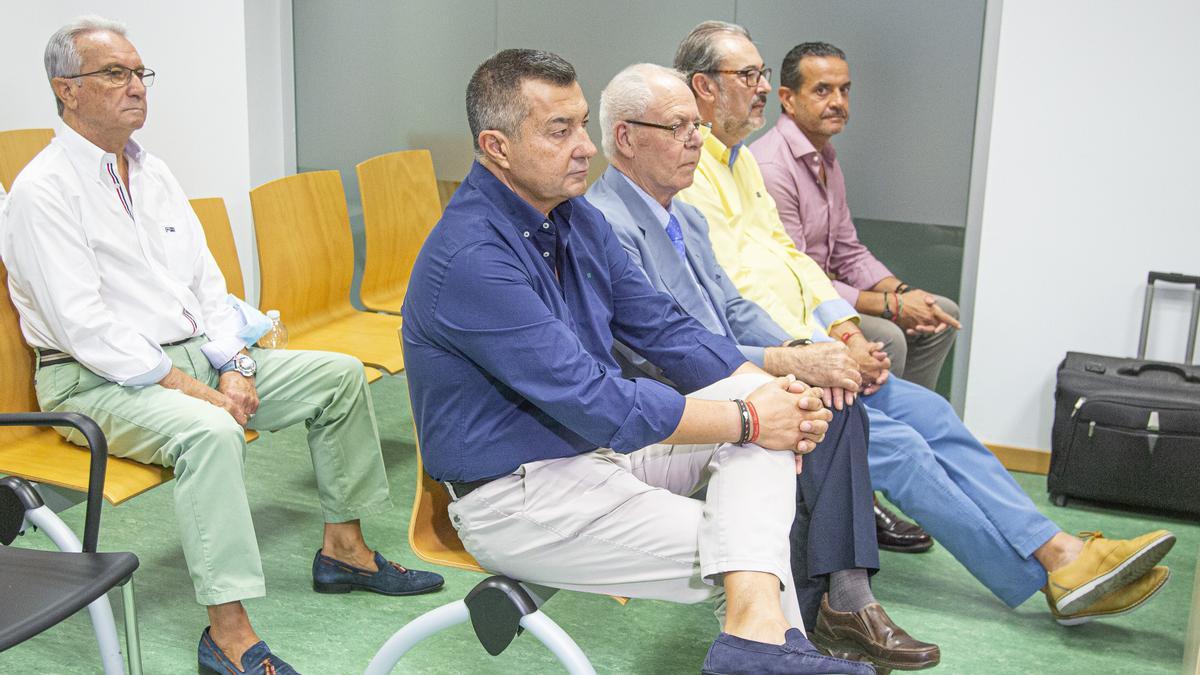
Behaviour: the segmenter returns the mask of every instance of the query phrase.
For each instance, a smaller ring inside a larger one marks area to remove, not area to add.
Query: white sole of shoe
[[[1145,546],[1139,551],[1108,572],[1095,578],[1066,594],[1055,603],[1057,610],[1060,614],[1074,614],[1083,610],[1109,593],[1139,578],[1155,566],[1168,553],[1175,542],[1175,535],[1166,533]]]
[[[1167,575],[1159,585],[1137,602],[1125,608],[1110,612],[1089,614],[1073,617],[1055,617],[1056,622],[1063,626],[1075,626],[1085,624],[1095,620],[1106,619],[1127,615],[1135,611],[1145,605],[1147,601],[1159,593],[1167,584],[1171,577],[1169,569]]]

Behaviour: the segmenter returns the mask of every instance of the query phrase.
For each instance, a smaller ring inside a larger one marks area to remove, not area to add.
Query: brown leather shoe
[[[882,506],[876,498],[874,505],[874,512],[878,545],[880,549],[896,552],[907,553],[920,553],[930,550],[933,545],[933,541],[929,534],[916,524],[903,520],[899,516]]]
[[[897,670],[918,670],[936,666],[940,661],[940,648],[936,645],[918,641],[894,623],[878,603],[872,603],[858,612],[838,612],[829,607],[827,594],[822,599],[816,625],[809,637],[814,644],[831,651],[860,652],[878,665]]]

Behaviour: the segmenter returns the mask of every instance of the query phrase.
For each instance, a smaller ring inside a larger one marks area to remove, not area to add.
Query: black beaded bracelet
[[[745,445],[750,439],[753,432],[753,428],[751,416],[749,408],[744,400],[740,399],[732,399],[737,404],[741,421],[741,433],[739,439],[736,443],[738,445]]]

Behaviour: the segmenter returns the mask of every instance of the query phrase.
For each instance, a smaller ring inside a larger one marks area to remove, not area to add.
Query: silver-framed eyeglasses
[[[69,79],[89,76],[102,77],[111,85],[119,87],[128,85],[135,74],[146,88],[152,86],[155,76],[155,71],[142,67],[132,69],[118,65],[111,65],[102,69],[86,73],[82,73],[62,77]]]
[[[671,131],[675,139],[680,142],[685,143],[692,139],[694,134],[698,133],[701,128],[711,129],[713,123],[700,121],[680,122],[670,125],[656,123],[638,120],[626,119],[625,123]]]

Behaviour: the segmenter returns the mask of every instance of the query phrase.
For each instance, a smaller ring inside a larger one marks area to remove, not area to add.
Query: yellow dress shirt
[[[718,260],[743,296],[760,305],[775,321],[796,338],[825,339],[829,328],[846,320],[858,320],[858,314],[836,291],[827,276],[815,262],[797,249],[781,223],[774,200],[768,192],[758,165],[748,148],[739,145],[734,152],[709,132],[706,138],[692,186],[679,193],[678,197],[699,209],[708,220],[711,242]]]

